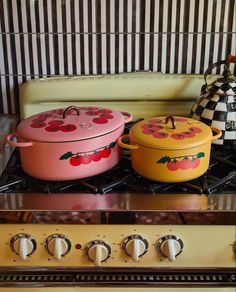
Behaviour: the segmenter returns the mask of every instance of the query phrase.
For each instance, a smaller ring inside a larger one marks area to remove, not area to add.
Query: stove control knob
[[[175,258],[182,252],[183,248],[183,241],[176,236],[174,235],[167,235],[165,236],[160,238],[157,243],[157,248],[159,252],[160,252],[162,256],[167,257],[169,261],[173,261],[177,259]]]
[[[148,249],[149,243],[148,245],[148,241],[141,236],[139,235],[131,235],[129,236],[123,240],[122,247],[122,248],[128,256],[132,258],[135,261],[139,261],[139,257],[140,257],[146,253]]]
[[[61,257],[63,257],[70,252],[71,247],[71,243],[69,239],[64,235],[60,234],[53,234],[48,237],[47,238],[44,244],[45,247],[48,253],[54,257],[54,259],[59,260],[61,260]]]
[[[10,246],[13,252],[14,252],[18,255],[21,260],[26,260],[28,256],[32,255],[36,249],[37,244],[36,243],[35,239],[30,235],[25,233],[19,233],[12,237],[10,242]]]
[[[110,256],[111,254],[111,248],[108,244],[101,240],[95,240],[88,243],[85,248],[85,254],[89,259],[90,260],[95,263],[96,266],[100,266],[102,262],[106,261]]]

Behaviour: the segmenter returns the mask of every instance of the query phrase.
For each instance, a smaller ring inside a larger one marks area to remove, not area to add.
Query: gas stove
[[[136,173],[131,166],[131,159],[129,154],[123,156],[123,158],[117,166],[106,172],[95,176],[79,180],[60,182],[53,182],[36,179],[31,177],[24,172],[21,167],[19,151],[15,150],[12,155],[5,170],[0,179],[0,192],[22,193],[37,192],[48,194],[55,193],[80,193],[82,192],[98,194],[115,193],[122,193],[127,192],[132,193],[159,194],[170,193],[174,194],[179,193],[193,193],[210,195],[216,193],[233,193],[236,188],[236,155],[234,150],[218,148],[212,145],[211,159],[208,171],[200,177],[191,181],[180,183],[162,183],[146,179]],[[130,126],[128,124],[126,131],[127,132]]]
[[[102,174],[80,180],[57,182],[38,180],[27,175],[21,168],[19,152],[5,144],[1,150],[2,171],[0,178],[0,213],[1,237],[0,286],[14,286],[15,282],[24,287],[51,286],[95,286],[168,287],[233,287],[235,279],[235,250],[236,166],[235,150],[213,146],[211,152],[211,158],[208,171],[198,179],[181,183],[161,183],[143,178],[132,170],[129,153],[125,152],[119,164],[112,169]],[[45,110],[45,102],[47,107],[57,107],[53,90],[58,86],[70,87],[72,81],[79,84],[80,88],[92,81],[97,87],[100,81],[103,89],[105,82],[109,90],[109,84],[131,81],[139,85],[141,81],[151,84],[159,80],[159,75],[134,75],[90,79],[84,78],[61,80],[55,79],[35,80],[26,84],[21,97],[22,107],[21,111],[22,117]],[[145,115],[136,105],[134,114],[136,121],[154,114],[146,108]],[[42,85],[49,88],[48,94],[39,97],[39,89]],[[73,100],[74,93],[68,90],[69,100]],[[30,95],[35,91],[36,100],[32,101]],[[133,123],[129,123],[125,130],[127,134]],[[121,107],[126,103],[118,101]],[[132,98],[128,94],[127,103]],[[63,104],[68,105],[66,100]]]

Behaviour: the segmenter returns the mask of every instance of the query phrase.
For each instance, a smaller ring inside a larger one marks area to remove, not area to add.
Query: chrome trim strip
[[[118,211],[153,212],[159,211],[172,212],[235,212],[236,200],[236,194],[232,192],[233,193],[219,194],[215,194],[210,196],[193,194],[160,194],[156,195],[144,194],[116,193],[99,195],[101,194],[71,193],[57,193],[53,194],[33,193],[4,193],[0,194],[0,211],[83,211],[88,211],[92,212],[97,211],[114,212]],[[222,202],[227,202],[223,204]]]

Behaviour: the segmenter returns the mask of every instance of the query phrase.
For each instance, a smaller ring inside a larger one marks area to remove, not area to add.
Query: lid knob
[[[167,124],[169,121],[170,120],[172,125],[172,129],[176,129],[176,122],[173,116],[167,116],[165,120],[165,124]]]
[[[64,120],[66,116],[71,110],[75,110],[77,113],[77,115],[80,115],[79,109],[75,106],[70,106],[66,108],[63,113],[63,118]]]

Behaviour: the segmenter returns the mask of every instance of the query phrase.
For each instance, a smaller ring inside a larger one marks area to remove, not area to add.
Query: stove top
[[[34,192],[50,194],[55,193],[91,193],[95,194],[126,193],[164,194],[193,193],[210,195],[216,193],[235,192],[236,188],[236,151],[214,147],[212,148],[210,164],[208,171],[200,177],[191,181],[180,183],[162,183],[146,179],[135,173],[131,166],[129,154],[125,154],[119,164],[112,169],[104,173],[91,177],[83,179],[71,181],[56,182],[39,180],[29,176],[21,169],[19,150],[14,151],[8,164],[0,179],[0,192],[9,193],[27,193]]]
[[[118,165],[106,172],[95,176],[73,181],[49,181],[39,180],[26,174],[21,167],[20,154],[17,148],[13,150],[6,166],[0,177],[0,210],[4,210],[4,215],[0,218],[4,223],[7,217],[7,222],[24,222],[59,223],[80,223],[84,224],[105,223],[163,224],[204,224],[208,222],[212,224],[231,224],[234,219],[234,211],[236,207],[236,152],[232,149],[226,149],[216,145],[212,146],[210,163],[207,172],[197,179],[181,183],[163,183],[147,179],[139,175],[132,169],[129,151],[124,150],[122,158]],[[17,212],[15,216],[6,216],[7,211],[17,211],[21,211],[20,219]],[[125,127],[125,133],[128,133],[133,123],[128,123]],[[21,213],[27,209],[29,213]]]

